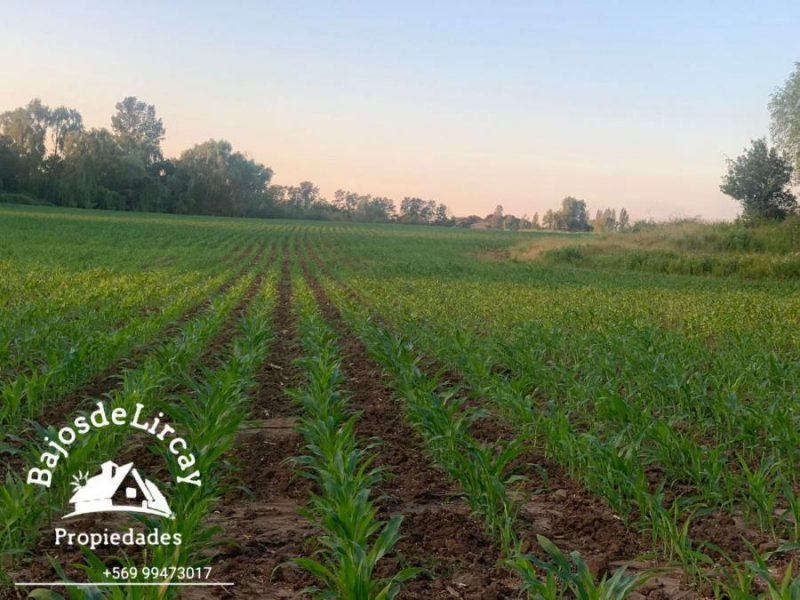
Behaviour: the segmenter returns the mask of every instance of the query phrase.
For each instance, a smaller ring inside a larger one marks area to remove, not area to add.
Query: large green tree
[[[62,201],[66,206],[87,207],[120,210],[158,210],[157,191],[152,188],[153,183],[146,170],[141,157],[124,149],[119,140],[106,129],[93,129],[67,138],[64,149],[64,160],[60,180],[60,190]]]
[[[728,166],[720,188],[722,192],[741,202],[743,209],[743,216],[746,220],[771,219],[782,219],[797,210],[797,202],[789,188],[792,177],[792,165],[774,148],[769,148],[765,139],[752,140],[752,145],[741,156],[727,161]]]
[[[82,119],[79,111],[62,106],[52,110],[38,99],[34,99],[25,106],[3,113],[0,117],[0,133],[3,137],[4,156],[1,177],[5,182],[4,186],[8,189],[14,188],[18,191],[24,191],[57,202],[58,181],[61,171],[61,161],[64,145],[67,137],[82,130]],[[15,158],[11,160],[8,154],[13,154]],[[13,168],[13,174],[8,171]]]
[[[50,141],[52,154],[58,157],[62,157],[66,141],[68,136],[79,133],[83,130],[83,122],[81,114],[77,110],[61,106],[54,109],[50,110],[48,123],[50,132]]]
[[[46,153],[46,137],[50,116],[50,109],[37,98],[33,100],[26,106],[0,114],[0,131],[9,138],[19,154],[42,160]]]
[[[771,132],[773,141],[787,156],[794,167],[796,175],[800,175],[800,62],[797,62],[794,70],[784,83],[771,97],[769,108],[771,115]]]
[[[591,231],[591,226],[589,222],[588,213],[585,201],[570,196],[566,196],[562,201],[562,207],[557,215],[557,219],[559,226],[558,228],[568,231]]]
[[[19,186],[20,158],[14,147],[12,140],[8,137],[4,135],[0,135],[0,190],[15,192],[19,190]]]
[[[272,170],[247,158],[239,152],[234,152],[230,143],[222,140],[209,140],[184,152],[175,163],[175,173],[171,176],[169,209],[174,212],[193,213],[227,216],[243,216],[262,213],[268,210],[272,198],[266,193],[272,176]]]
[[[148,168],[163,159],[161,144],[165,134],[165,130],[162,120],[156,116],[155,106],[146,103],[131,95],[115,105],[116,111],[111,120],[113,132],[118,136],[123,147],[130,152],[140,152]]]

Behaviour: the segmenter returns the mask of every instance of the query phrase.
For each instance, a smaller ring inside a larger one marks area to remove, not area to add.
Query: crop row
[[[3,327],[7,351],[13,346],[25,347],[25,366],[8,373],[6,378],[0,381],[0,425],[13,432],[24,417],[36,417],[46,402],[68,393],[89,378],[109,367],[113,361],[130,354],[135,347],[150,343],[167,324],[176,319],[222,284],[231,275],[223,270],[228,266],[221,263],[205,275],[190,273],[176,277],[165,273],[146,273],[138,276],[122,275],[109,280],[95,279],[90,285],[64,286],[64,291],[57,301],[51,298],[31,306],[23,335],[10,326]],[[103,301],[93,311],[90,304],[84,304],[86,293],[97,296]],[[73,312],[65,308],[66,297],[81,295]]]
[[[128,435],[122,428],[111,428],[102,435],[86,437],[85,443],[72,447],[69,456],[57,465],[58,475],[45,493],[41,487],[25,484],[25,475],[10,471],[0,491],[0,511],[4,532],[0,542],[4,568],[14,564],[16,558],[33,548],[39,535],[40,527],[64,506],[69,495],[69,481],[78,471],[93,470],[104,457],[117,455]],[[154,349],[142,362],[141,367],[123,370],[121,385],[109,393],[104,400],[110,405],[124,408],[131,414],[136,404],[155,405],[187,376],[188,370],[217,334],[256,276],[255,272],[250,272],[222,295],[212,301],[204,312],[184,325],[176,335]],[[26,463],[30,466],[38,463],[40,442],[45,436],[55,440],[59,424],[50,424],[25,451]],[[86,415],[98,398],[86,398]]]
[[[318,597],[354,600],[392,600],[400,590],[403,582],[416,575],[420,569],[409,567],[400,570],[389,577],[377,577],[376,572],[379,562],[398,542],[402,515],[394,515],[386,523],[379,520],[371,492],[384,475],[372,465],[375,456],[371,452],[374,442],[361,443],[354,432],[358,415],[349,410],[346,396],[342,392],[342,377],[335,335],[320,315],[308,287],[299,280],[293,285],[300,338],[305,355],[301,362],[307,378],[303,386],[291,395],[302,411],[296,428],[304,440],[304,453],[292,461],[316,486],[304,515],[322,532],[315,538],[319,548],[312,557],[296,557],[292,563],[308,571],[316,577],[320,585],[315,591]]]

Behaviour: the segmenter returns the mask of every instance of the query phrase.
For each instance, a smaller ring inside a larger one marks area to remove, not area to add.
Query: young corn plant
[[[747,568],[757,576],[762,585],[766,587],[766,592],[760,596],[758,600],[800,600],[800,575],[795,575],[793,571],[793,561],[791,561],[783,568],[782,572],[775,572],[768,566],[767,562],[772,555],[800,549],[800,543],[784,544],[772,553],[760,554],[754,547],[749,546],[754,559],[745,563]]]
[[[298,281],[296,291],[301,342],[307,355],[298,362],[306,369],[307,381],[301,389],[294,390],[289,394],[303,411],[296,428],[305,442],[304,454],[291,459],[315,485],[315,490],[303,514],[323,532],[315,538],[320,547],[312,556],[294,558],[289,563],[312,573],[319,585],[306,591],[322,598],[353,600],[392,600],[400,591],[404,583],[419,574],[420,568],[406,567],[387,577],[377,577],[376,570],[381,559],[394,548],[400,536],[401,515],[395,515],[386,523],[377,517],[377,507],[371,497],[371,489],[381,481],[382,473],[373,467],[375,442],[361,444],[354,433],[358,415],[349,412],[345,396],[341,392],[342,380],[335,337],[315,308],[309,289]]]
[[[523,589],[532,600],[553,600],[571,597],[577,600],[625,600],[655,574],[651,571],[630,575],[623,569],[617,570],[612,576],[604,575],[600,581],[596,581],[587,564],[576,551],[566,555],[546,537],[539,535],[536,540],[549,557],[546,561],[531,555],[522,556],[509,563],[521,577],[523,581]],[[545,573],[544,581],[534,568],[534,565]]]

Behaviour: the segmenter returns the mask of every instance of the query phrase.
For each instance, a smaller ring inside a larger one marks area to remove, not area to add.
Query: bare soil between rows
[[[271,321],[275,339],[268,358],[261,368],[250,414],[252,423],[238,434],[231,458],[233,471],[239,478],[229,482],[236,487],[219,504],[208,524],[221,526],[222,530],[211,564],[215,580],[235,582],[234,587],[209,590],[195,590],[182,594],[184,598],[251,598],[282,599],[295,598],[314,581],[308,574],[285,564],[289,560],[309,553],[307,540],[315,533],[312,526],[298,514],[309,497],[311,487],[308,481],[298,477],[288,459],[302,453],[302,440],[293,428],[296,410],[285,390],[301,386],[305,375],[294,363],[301,355],[292,307],[291,275],[288,248],[283,248],[277,302]]]

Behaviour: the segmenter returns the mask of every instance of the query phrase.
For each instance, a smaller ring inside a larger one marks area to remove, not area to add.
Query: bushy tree
[[[727,171],[720,186],[722,192],[741,202],[743,209],[744,220],[773,219],[782,219],[797,210],[797,202],[789,188],[792,177],[792,168],[789,162],[783,158],[775,148],[769,148],[764,138],[752,141],[751,147],[745,150],[744,154],[732,160],[727,160]]]
[[[269,202],[267,189],[272,176],[272,170],[247,158],[239,152],[234,152],[230,143],[226,141],[213,139],[185,151],[175,163],[175,172],[170,183],[169,207],[171,211],[224,216],[244,216],[256,211],[265,210],[265,203]]]
[[[20,158],[14,147],[12,140],[8,137],[4,135],[0,135],[0,190],[15,192],[19,191],[19,183],[18,179],[20,170]]]
[[[426,200],[415,197],[405,197],[401,203],[398,220],[403,223],[414,224],[437,224],[444,225],[450,222],[447,216],[447,207],[443,204],[438,204],[432,200]]]
[[[35,158],[38,162],[44,159],[46,152],[46,135],[50,117],[50,109],[37,98],[33,100],[26,106],[0,114],[0,131],[11,140],[12,145],[20,155]]]
[[[773,140],[777,147],[785,153],[789,161],[794,166],[795,174],[800,175],[800,62],[795,63],[795,68],[782,87],[777,90],[771,97],[769,108],[771,115],[771,132]]]
[[[603,210],[598,209],[594,218],[591,222],[592,229],[597,232],[607,232],[616,231],[618,227],[617,215],[615,209],[608,208]]]
[[[500,230],[504,228],[504,209],[502,205],[498,204],[492,214],[489,218],[490,222],[490,227],[493,229]]]
[[[160,144],[164,137],[165,131],[162,120],[156,116],[156,107],[139,100],[132,95],[115,104],[116,112],[112,117],[111,122],[113,132],[118,136],[123,147],[130,152],[140,152],[145,162],[148,167],[162,160],[163,158]]]
[[[566,196],[562,201],[561,214],[561,228],[567,231],[590,231],[591,227],[588,217],[588,213],[585,201],[570,196]]]
[[[62,203],[68,206],[121,210],[143,210],[140,201],[140,193],[148,186],[148,176],[144,164],[138,156],[128,153],[120,144],[118,139],[105,129],[94,129],[68,138],[64,148],[64,159],[59,186]]]
[[[52,154],[57,157],[63,157],[64,147],[68,136],[80,133],[83,129],[83,122],[81,114],[76,110],[63,106],[50,110],[49,118],[50,139]]]

